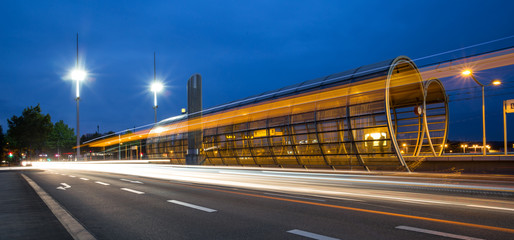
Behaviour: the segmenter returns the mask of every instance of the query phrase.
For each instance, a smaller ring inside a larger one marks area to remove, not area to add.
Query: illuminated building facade
[[[163,120],[146,133],[146,151],[150,159],[169,159],[172,164],[186,164],[186,156],[188,152],[188,133],[200,131],[202,140],[197,164],[210,165],[235,165],[349,169],[409,170],[408,158],[426,155],[440,155],[444,147],[448,126],[448,100],[442,83],[436,79],[422,79],[415,64],[407,57],[401,56],[394,59],[350,70],[286,87],[204,110],[192,118],[193,112]]]
[[[204,110],[201,118],[187,119],[187,114],[162,121],[150,131],[147,142],[147,150],[150,158],[169,158],[172,163],[184,164],[187,153],[187,133],[192,129],[201,130],[203,141],[201,151],[203,158],[198,164],[217,165],[256,165],[260,166],[311,167],[382,169],[407,169],[405,157],[425,155],[438,155],[442,152],[445,142],[448,125],[447,97],[441,82],[435,79],[423,81],[413,62],[405,56],[391,60],[362,67],[305,82],[219,106]]]

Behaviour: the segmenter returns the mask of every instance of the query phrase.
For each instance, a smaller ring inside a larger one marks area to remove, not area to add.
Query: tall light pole
[[[75,69],[72,70],[70,75],[72,80],[76,81],[76,106],[77,113],[76,111],[77,117],[77,134],[76,145],[77,151],[76,156],[76,160],[79,160],[80,156],[80,135],[79,114],[79,106],[80,94],[80,90],[79,86],[81,81],[85,80],[87,76],[87,72],[82,69],[79,68],[78,44],[78,34],[77,32],[76,53],[76,65]]]
[[[482,108],[483,134],[483,146],[482,150],[484,157],[486,154],[486,137],[485,118],[485,102],[484,89],[486,86],[495,85],[500,85],[502,81],[498,80],[494,80],[488,84],[486,85],[483,84],[478,81],[474,76],[471,70],[466,70],[462,72],[463,77],[464,76],[471,76],[472,79],[480,86],[481,86],[482,96]]]
[[[154,103],[153,107],[154,111],[154,121],[156,124],[157,120],[157,110],[158,106],[157,101],[157,92],[163,91],[162,90],[163,88],[163,84],[157,81],[156,78],[155,55],[155,51],[154,53],[154,80],[152,84],[151,85],[151,90],[154,94]]]
[[[162,83],[154,81],[151,86],[151,90],[154,94],[154,107],[153,105],[154,111],[154,121],[156,124],[157,120],[157,106],[158,108],[157,99],[157,92],[158,92],[162,91],[163,87]]]

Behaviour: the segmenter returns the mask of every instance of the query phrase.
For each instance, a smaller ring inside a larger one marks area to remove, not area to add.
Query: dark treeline
[[[7,119],[8,127],[5,133],[2,126],[0,124],[0,161],[5,164],[9,164],[16,163],[24,159],[31,160],[42,158],[67,158],[66,154],[73,154],[73,148],[76,144],[76,137],[74,128],[71,128],[61,120],[52,123],[50,114],[42,114],[40,104],[34,107],[32,106],[25,108],[20,116],[15,115],[9,119]],[[97,132],[93,134],[87,134],[81,137],[81,143],[91,137],[99,137],[103,135]]]

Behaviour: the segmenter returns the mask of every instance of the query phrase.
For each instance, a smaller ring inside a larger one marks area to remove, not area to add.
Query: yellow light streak
[[[136,135],[146,138],[211,128],[276,117],[327,109],[347,105],[347,96],[356,96],[364,93],[368,94],[355,100],[361,102],[366,102],[384,98],[383,92],[387,78],[386,74],[380,76],[357,82],[296,95],[231,109],[194,119],[185,120],[167,125],[157,130],[143,130],[136,132],[108,138],[88,143],[81,146],[102,147],[132,141],[129,137]],[[474,70],[478,71],[506,66],[514,64],[514,48],[500,51],[433,66],[426,67],[419,69],[420,78],[417,71],[410,70],[393,76],[390,83],[390,88],[405,86],[436,78],[443,78],[462,74],[464,69],[468,69],[472,65]],[[502,82],[492,82],[496,85]]]
[[[187,185],[189,187],[208,190],[222,192],[232,194],[248,196],[260,198],[270,199],[282,201],[287,202],[291,202],[303,204],[312,205],[337,209],[369,213],[373,214],[390,216],[411,219],[455,225],[489,230],[511,233],[514,233],[514,229],[491,226],[485,225],[462,222],[441,219],[425,217],[417,216],[413,215],[403,214],[381,211],[366,209],[343,206],[331,204],[314,202],[309,201],[278,197],[249,193],[218,189],[206,187],[195,186]],[[180,185],[185,185],[187,184],[174,183]]]

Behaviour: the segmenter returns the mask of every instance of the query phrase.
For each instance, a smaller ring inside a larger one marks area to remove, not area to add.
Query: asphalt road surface
[[[359,239],[514,239],[514,182],[495,179],[457,179],[422,177],[313,173],[248,169],[168,166],[170,165],[78,164],[62,166],[49,166],[39,169],[19,171],[38,185],[65,209],[97,239]]]

